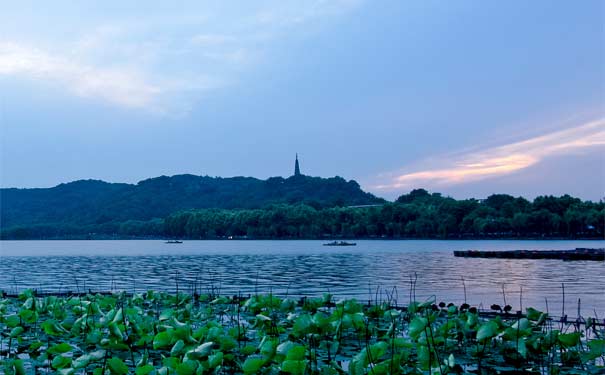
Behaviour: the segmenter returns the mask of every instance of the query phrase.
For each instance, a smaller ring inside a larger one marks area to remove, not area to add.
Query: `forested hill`
[[[135,220],[144,221],[156,218],[161,218],[180,210],[210,208],[235,209],[247,209],[262,208],[272,204],[285,204],[303,203],[317,208],[339,206],[374,204],[385,201],[363,191],[355,180],[347,181],[340,177],[326,178],[312,177],[301,175],[288,178],[275,177],[264,180],[248,177],[216,178],[205,176],[177,175],[170,177],[164,176],[144,180],[136,184],[110,183],[97,180],[83,180],[62,184],[52,188],[19,189],[11,188],[0,189],[1,225],[3,230],[18,227],[37,225],[59,225],[72,226],[97,225]]]
[[[494,194],[483,200],[471,199],[458,200],[421,189],[402,195],[394,202],[388,202],[362,191],[357,183],[337,177],[327,179],[304,176],[263,180],[242,177],[220,178],[181,175],[170,177],[164,176],[142,181],[137,184],[116,184],[90,180],[73,182],[46,189],[1,189],[1,239],[116,238],[155,238],[162,237],[204,239],[233,238],[527,238],[604,238],[605,202],[586,201],[566,195],[560,197],[540,196],[532,201],[504,194]]]

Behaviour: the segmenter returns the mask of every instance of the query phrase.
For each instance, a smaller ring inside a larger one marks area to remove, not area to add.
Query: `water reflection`
[[[561,283],[565,284],[567,313],[575,316],[577,301],[581,298],[582,312],[591,316],[595,310],[602,316],[605,311],[605,297],[602,291],[605,275],[603,262],[565,262],[557,260],[530,260],[455,258],[451,252],[458,249],[479,248],[487,250],[514,249],[565,249],[577,247],[603,247],[603,241],[583,242],[559,241],[360,241],[355,248],[326,248],[316,241],[187,241],[182,245],[166,245],[159,241],[38,241],[16,242],[5,241],[0,244],[0,289],[10,291],[34,288],[44,291],[109,290],[143,291],[149,289],[159,289],[174,292],[178,282],[180,290],[212,290],[227,294],[266,292],[270,291],[282,295],[319,295],[328,291],[340,297],[353,297],[364,300],[375,297],[377,287],[381,288],[377,295],[386,298],[385,290],[394,291],[399,303],[408,303],[410,291],[410,276],[417,274],[416,299],[435,298],[439,301],[463,303],[465,283],[468,303],[488,305],[493,303],[504,304],[504,299],[516,309],[522,304],[544,309],[547,302],[551,313],[560,315],[562,302]]]

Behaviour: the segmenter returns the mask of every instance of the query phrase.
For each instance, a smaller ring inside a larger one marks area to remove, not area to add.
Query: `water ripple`
[[[268,292],[284,295],[318,295],[329,291],[339,297],[354,297],[365,301],[377,295],[386,299],[386,290],[395,291],[399,303],[407,303],[410,297],[410,278],[417,274],[416,299],[435,297],[438,301],[464,302],[465,283],[468,302],[476,304],[509,303],[516,309],[522,304],[544,309],[547,302],[550,310],[560,314],[563,301],[561,283],[565,284],[566,305],[571,315],[575,315],[578,299],[585,314],[605,314],[605,297],[602,290],[605,281],[604,262],[565,262],[557,260],[524,260],[457,258],[452,255],[453,250],[476,248],[487,250],[518,249],[569,249],[577,247],[603,247],[605,241],[359,241],[355,248],[324,248],[319,241],[187,241],[181,245],[167,245],[160,241],[2,241],[0,245],[0,289],[8,291],[36,288],[41,291],[114,290],[141,291],[152,289],[174,292],[178,282],[180,290],[220,291],[225,294]]]

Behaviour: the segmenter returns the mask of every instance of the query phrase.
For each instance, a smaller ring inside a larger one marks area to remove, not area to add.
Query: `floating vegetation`
[[[571,322],[553,320],[545,313],[528,307],[525,314],[482,313],[466,304],[459,306],[431,301],[415,302],[404,308],[398,307],[393,300],[365,305],[354,300],[333,301],[332,295],[298,300],[267,294],[246,298],[178,293],[174,295],[149,291],[142,294],[88,294],[65,296],[36,296],[35,292],[27,289],[18,296],[0,299],[0,373],[11,374],[129,374],[279,374],[463,374],[529,373],[542,374],[591,374],[604,372],[605,332],[602,324],[590,318]]]

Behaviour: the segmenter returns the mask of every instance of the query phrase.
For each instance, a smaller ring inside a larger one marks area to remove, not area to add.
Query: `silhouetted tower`
[[[298,156],[296,153],[295,165],[294,172],[294,176],[299,176],[301,175],[300,170],[298,158]]]

